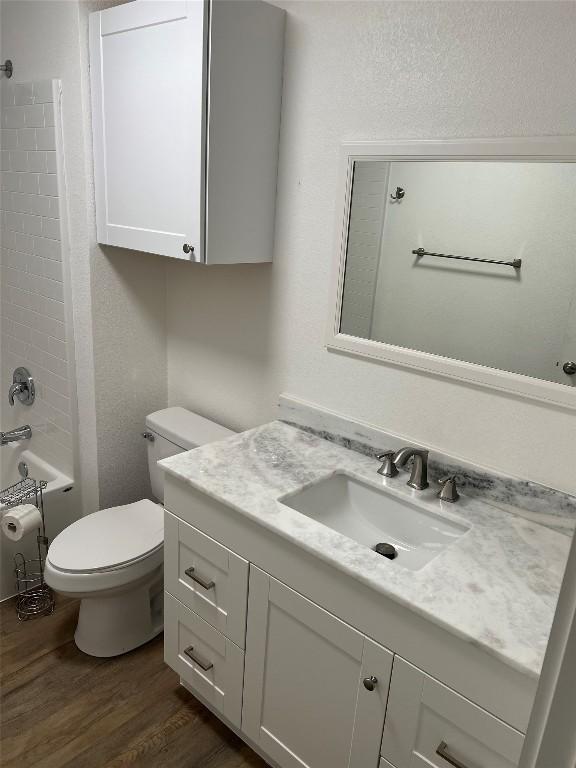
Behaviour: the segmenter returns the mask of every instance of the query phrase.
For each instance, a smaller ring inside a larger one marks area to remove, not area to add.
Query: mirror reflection
[[[385,160],[357,160],[354,167],[340,327],[341,333],[518,373],[576,387],[576,164],[556,162]]]

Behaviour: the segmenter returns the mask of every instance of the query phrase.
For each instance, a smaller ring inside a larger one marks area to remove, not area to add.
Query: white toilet
[[[49,547],[44,573],[47,584],[61,594],[81,599],[79,618],[74,640],[81,651],[94,656],[109,657],[130,651],[155,637],[163,629],[163,474],[156,464],[159,460],[232,435],[231,431],[183,408],[173,407],[152,413],[146,418],[149,469],[153,494],[160,504],[146,499],[126,505],[101,510],[79,519],[59,534]]]

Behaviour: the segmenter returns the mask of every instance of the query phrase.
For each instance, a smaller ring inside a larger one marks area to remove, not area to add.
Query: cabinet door
[[[243,731],[283,768],[377,768],[388,692],[392,654],[335,617],[258,569],[251,565],[250,572],[248,621],[242,724]],[[371,692],[364,686],[363,680],[372,676],[378,678]]]
[[[465,768],[515,768],[519,760],[524,738],[521,733],[397,656],[395,656],[381,755],[398,768],[448,768],[456,765]]]
[[[131,2],[90,15],[90,56],[95,176],[98,242],[198,261],[203,259],[205,160],[205,117],[207,8],[203,0],[148,0],[144,2]],[[194,252],[186,254],[183,250],[184,243],[194,246]]]

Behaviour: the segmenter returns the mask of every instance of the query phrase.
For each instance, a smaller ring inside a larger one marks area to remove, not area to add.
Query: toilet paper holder
[[[32,503],[39,509],[41,521],[37,537],[37,557],[28,559],[20,552],[14,555],[14,571],[17,589],[16,608],[18,619],[22,621],[32,618],[50,614],[54,611],[55,603],[54,593],[44,581],[43,571],[49,543],[46,535],[44,509],[43,492],[47,487],[47,481],[38,481],[30,477],[26,477],[16,483],[0,491],[0,506],[3,514],[13,508],[21,504]]]

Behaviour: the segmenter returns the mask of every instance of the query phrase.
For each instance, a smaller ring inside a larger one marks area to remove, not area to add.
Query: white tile
[[[15,100],[15,105],[28,105],[33,103],[33,87],[32,83],[24,83],[22,84],[15,84],[14,88]]]
[[[11,193],[12,200],[11,201],[11,208],[7,208],[7,210],[12,210],[17,212],[26,213],[30,213],[30,205],[29,201],[35,196],[30,196],[22,194]]]
[[[49,104],[44,104],[44,124],[47,128],[55,125],[54,105],[51,103]]]
[[[42,296],[34,296],[34,304],[28,304],[29,307],[37,306],[41,314],[58,321],[64,323],[65,319],[65,311],[63,302],[55,300]],[[22,300],[25,300],[22,296]]]
[[[47,238],[59,240],[60,238],[60,223],[58,219],[42,218],[42,230],[40,234],[44,237]]]
[[[35,104],[24,108],[24,112],[25,126],[29,128],[43,128],[45,125],[45,107],[52,107],[52,105]]]
[[[34,103],[48,103],[53,101],[52,88],[52,80],[48,80],[44,81],[33,82],[33,87]]]
[[[28,174],[21,174],[8,171],[4,171],[0,180],[0,187],[3,191],[16,192],[20,191],[20,176]]]
[[[20,289],[8,286],[8,299],[10,303],[25,309],[32,309],[36,305],[32,303],[32,299],[38,297],[34,297],[29,293]]]
[[[62,256],[61,245],[59,241],[41,237],[36,237],[34,240],[33,252],[38,256],[43,258],[61,261]]]
[[[35,283],[36,291],[43,297],[52,299],[56,301],[62,302],[64,301],[63,288],[62,282],[42,277],[37,277]]]
[[[4,172],[10,170],[9,153],[7,149],[0,149],[0,171]]]
[[[33,274],[42,276],[54,280],[62,282],[62,263],[59,261],[41,258],[37,256],[31,256],[29,264],[29,269]]]
[[[3,249],[9,250],[15,248],[16,240],[16,234],[18,230],[7,229],[3,232],[2,243]],[[6,257],[6,253],[2,255]]]
[[[18,134],[17,130],[13,129],[6,129],[2,128],[0,131],[0,146],[4,149],[9,150],[18,148]]]
[[[0,85],[0,103],[2,107],[14,106],[15,102],[14,84],[7,82],[5,78]]]
[[[7,107],[2,110],[2,128],[11,129],[15,129],[24,128],[25,124],[24,112],[24,108],[20,106],[14,106],[12,107]]]
[[[15,150],[11,150],[9,154],[10,162],[10,166],[12,171],[28,171],[28,153],[25,151]]]
[[[18,144],[20,149],[25,150],[33,150],[37,149],[37,131],[46,129],[22,128],[18,130]]]
[[[57,173],[57,160],[55,151],[46,151],[46,171],[49,173]]]
[[[5,225],[6,229],[14,231],[28,231],[24,228],[23,215],[24,214],[20,214],[6,211],[4,214],[5,218]]]
[[[66,340],[66,332],[64,323],[52,318],[44,316],[38,312],[32,311],[27,317],[24,322],[37,330],[42,331],[57,339],[64,341]]]
[[[39,177],[39,191],[41,195],[54,196],[58,196],[58,189],[57,178],[55,174],[41,174]]]
[[[48,128],[42,128],[36,129],[36,144],[38,149],[51,150],[56,150],[56,144],[55,131],[53,127]]]
[[[27,214],[20,214],[22,222],[22,228],[24,232],[30,235],[42,235],[42,218],[39,216],[35,216]]]
[[[16,203],[14,199],[14,193],[5,192],[0,190],[0,209],[7,211],[16,211],[20,210],[16,207]]]
[[[28,151],[28,166],[30,171],[44,173],[48,172],[47,166],[46,151]]]
[[[36,195],[39,194],[39,174],[33,173],[19,173],[20,180],[19,191],[26,194],[32,194]]]
[[[68,356],[67,353],[66,342],[56,339],[51,336],[47,336],[47,341],[45,347],[48,352],[55,357],[66,361]]]
[[[14,238],[15,242],[13,246],[15,250],[23,253],[32,254],[34,253],[34,238],[27,234],[19,233],[14,233],[15,237]]]
[[[44,216],[51,216],[51,207],[50,202],[53,198],[37,195],[27,195],[27,200],[25,203],[25,212],[31,213],[35,215]]]
[[[31,335],[32,331],[28,326],[13,321],[9,321],[11,326],[6,330],[10,332],[13,337],[19,340],[23,343],[29,343],[31,339]]]

